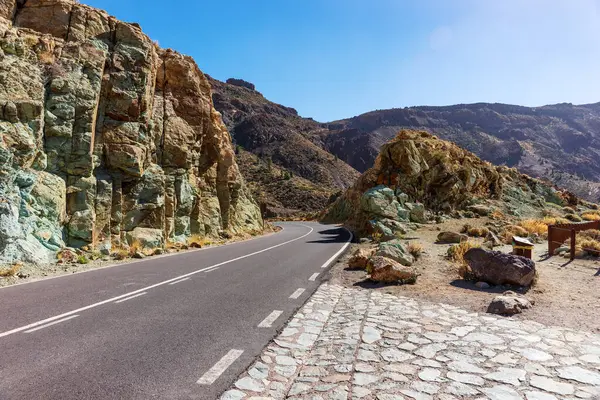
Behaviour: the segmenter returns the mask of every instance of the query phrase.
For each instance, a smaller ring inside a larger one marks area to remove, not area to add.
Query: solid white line
[[[134,298],[147,294],[147,292],[142,292],[126,298],[116,301],[115,302],[116,304],[121,303]]]
[[[305,291],[305,289],[303,288],[299,288],[288,298],[292,299],[296,299],[300,297]]]
[[[72,316],[55,321],[32,329],[25,331],[25,333],[30,333],[47,327],[66,321],[77,317],[80,315],[72,315]]]
[[[342,254],[350,244],[352,240],[353,236],[352,232],[351,232],[345,228],[344,228],[350,235],[349,239],[347,241],[343,247],[329,259],[320,267],[322,268],[326,268]]]
[[[190,279],[191,278],[187,277],[182,279],[181,279],[177,281],[169,283],[169,285],[174,285],[179,283],[182,282],[186,281]]]
[[[240,357],[243,352],[243,350],[232,349],[223,357],[210,369],[197,381],[197,384],[204,385],[210,385],[216,381],[220,377],[235,360]]]
[[[215,270],[219,269],[219,267],[216,267],[209,269],[203,272],[209,273],[207,272],[211,272]]]
[[[224,265],[243,259],[277,248],[301,239],[311,234],[314,230],[313,228],[302,224],[297,224],[309,228],[309,232],[299,237],[252,253],[229,260],[183,275],[161,282],[118,296],[108,299],[83,307],[52,317],[1,333],[0,332],[0,337],[6,336],[50,322],[93,308],[139,293],[197,274],[214,268],[215,267]]]
[[[270,328],[277,318],[281,315],[283,311],[277,310],[275,310],[265,318],[258,326],[260,328]]]
[[[309,279],[309,281],[315,281],[316,279],[319,275],[319,273],[314,273]]]

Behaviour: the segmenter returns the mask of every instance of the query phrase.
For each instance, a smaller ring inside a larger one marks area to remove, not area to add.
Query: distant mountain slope
[[[533,108],[501,104],[478,103],[443,107],[420,107],[372,111],[353,118],[334,122],[327,125],[330,131],[327,141],[327,149],[362,173],[372,166],[381,146],[396,135],[399,130],[407,128],[425,130],[456,144],[495,164],[516,167],[522,172],[535,177],[546,178],[584,198],[594,201],[600,201],[600,103],[584,105],[559,104]]]
[[[329,133],[326,126],[310,119],[300,117],[294,109],[270,102],[254,89],[254,85],[241,80],[231,79],[226,83],[208,77],[212,87],[214,107],[220,112],[237,148],[237,159],[242,173],[248,182],[257,200],[267,207],[270,215],[284,215],[300,211],[313,212],[323,209],[333,194],[352,185],[359,175],[357,171],[326,150],[326,140]]]

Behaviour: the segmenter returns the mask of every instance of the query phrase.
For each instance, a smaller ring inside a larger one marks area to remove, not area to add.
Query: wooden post
[[[575,247],[576,233],[575,229],[571,229],[571,236],[570,255],[570,259],[571,261],[575,259]]]
[[[550,258],[553,254],[552,245],[553,237],[553,233],[552,226],[550,225],[548,225],[548,255]]]

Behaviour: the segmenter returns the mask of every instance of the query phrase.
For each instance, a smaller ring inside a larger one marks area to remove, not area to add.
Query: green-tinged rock
[[[424,205],[420,203],[407,203],[403,204],[408,211],[409,209],[409,218],[411,222],[420,223],[426,223],[425,209]]]
[[[381,185],[373,188],[367,191],[362,195],[361,202],[361,206],[362,210],[372,215],[390,219],[407,221],[409,217],[409,211],[403,208],[401,204],[398,201],[393,190],[385,186]]]
[[[138,227],[131,231],[126,233],[126,239],[129,245],[137,242],[143,248],[151,249],[158,248],[162,248],[165,244],[163,231],[159,229],[144,228]]]
[[[377,256],[385,257],[393,260],[405,266],[409,266],[413,264],[415,260],[413,256],[409,253],[404,244],[398,239],[394,239],[380,244],[378,249],[375,254]]]

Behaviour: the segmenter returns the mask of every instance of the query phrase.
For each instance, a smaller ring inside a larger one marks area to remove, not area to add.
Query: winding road
[[[135,262],[0,289],[0,400],[32,399],[216,399],[255,358],[294,312],[316,289],[326,276],[329,266],[347,247],[352,235],[345,230],[333,225],[289,222],[280,224],[284,229],[275,234],[223,246],[152,258]]]

